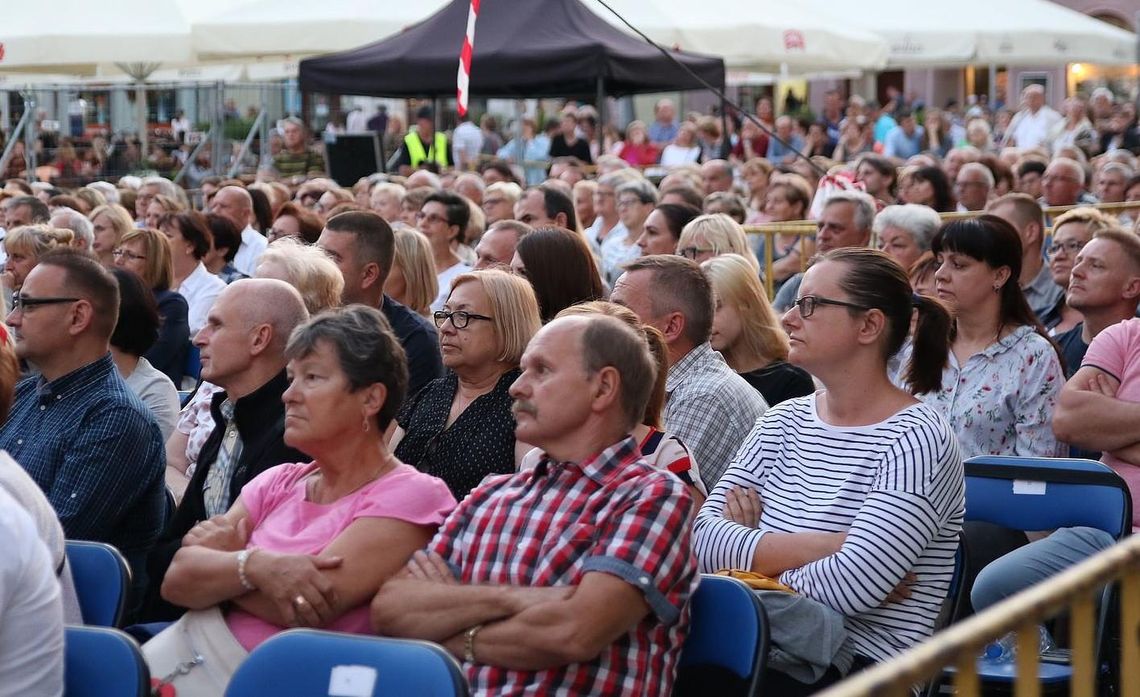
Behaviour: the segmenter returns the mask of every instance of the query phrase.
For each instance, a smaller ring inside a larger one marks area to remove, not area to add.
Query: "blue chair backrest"
[[[332,684],[354,684],[355,688],[337,693],[377,697],[464,697],[469,694],[469,687],[460,666],[445,649],[429,642],[385,638],[302,629],[279,633],[256,648],[237,670],[226,690],[225,697],[249,697],[267,695],[278,697],[307,697],[330,694]]]
[[[136,642],[124,632],[114,629],[91,627],[67,626],[65,630],[65,680],[64,697],[142,697],[149,694],[150,678],[148,667]]]
[[[1063,527],[1087,526],[1103,530],[1119,539],[1131,532],[1132,502],[1127,484],[1107,466],[1096,461],[1071,458],[1044,458],[1001,456],[979,456],[965,461],[966,487],[966,520],[987,522],[1018,530],[1045,530]]]
[[[130,571],[127,561],[117,549],[105,543],[68,540],[66,544],[66,551],[84,623],[88,625],[108,627],[120,627],[125,612],[130,584]]]
[[[184,375],[199,381],[201,372],[200,353],[199,348],[191,343],[187,351],[186,360],[183,371]]]
[[[745,583],[731,577],[703,574],[691,601],[691,621],[689,633],[682,650],[679,663],[681,669],[698,665],[725,667],[739,677],[751,681],[747,694],[756,694],[765,669],[769,637],[766,614],[756,595]]]

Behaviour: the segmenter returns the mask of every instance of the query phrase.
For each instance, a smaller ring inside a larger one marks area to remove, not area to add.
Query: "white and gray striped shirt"
[[[726,568],[751,569],[755,548],[766,532],[847,532],[846,542],[838,553],[782,574],[780,581],[845,615],[854,652],[880,662],[929,636],[951,580],[964,510],[964,474],[958,446],[950,426],[936,411],[921,403],[910,406],[879,423],[857,427],[835,427],[818,419],[815,394],[783,403],[765,412],[699,512],[695,526],[695,542],[702,573]],[[764,505],[758,530],[727,521],[722,515],[727,490],[737,485],[757,490]],[[911,570],[918,577],[909,599],[887,604],[886,597]]]

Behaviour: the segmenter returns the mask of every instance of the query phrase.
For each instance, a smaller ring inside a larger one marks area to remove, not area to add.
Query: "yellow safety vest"
[[[425,160],[437,162],[441,168],[446,168],[448,163],[447,156],[447,140],[445,134],[437,131],[434,135],[434,141],[430,152],[425,152],[423,144],[416,132],[409,132],[405,137],[404,141],[409,155],[411,168],[415,168]]]

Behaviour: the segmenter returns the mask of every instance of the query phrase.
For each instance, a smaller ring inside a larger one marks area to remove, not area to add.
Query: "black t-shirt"
[[[749,384],[760,392],[770,407],[786,400],[811,394],[815,391],[815,386],[810,374],[798,367],[783,361],[775,361],[764,367],[741,375]]]
[[[590,150],[589,144],[585,139],[579,138],[575,140],[573,144],[568,144],[564,136],[560,133],[552,137],[549,156],[552,158],[573,156],[587,164],[592,164],[593,160]]]

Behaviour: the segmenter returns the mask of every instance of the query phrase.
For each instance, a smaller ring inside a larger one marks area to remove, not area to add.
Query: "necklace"
[[[328,501],[320,500],[324,493],[322,484],[324,480],[323,474],[318,470],[315,476],[310,476],[306,484],[306,498],[309,502],[324,505],[335,502],[341,498],[358,490],[364,486],[378,479],[396,466],[391,453],[386,453],[382,462],[375,470],[371,472],[361,481],[345,491],[345,493]]]

